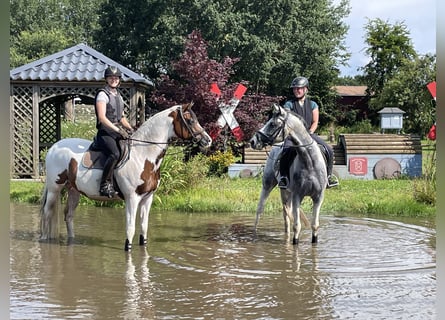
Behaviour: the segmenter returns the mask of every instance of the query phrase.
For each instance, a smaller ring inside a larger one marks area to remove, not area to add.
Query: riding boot
[[[327,162],[327,175],[328,181],[327,188],[331,188],[336,186],[339,185],[339,182],[337,177],[333,174],[332,175],[333,169],[333,160],[331,156],[330,156],[328,152],[326,152]]]
[[[114,158],[110,157],[105,162],[102,176],[100,184],[100,188],[99,192],[101,196],[105,196],[109,198],[113,198],[116,194],[113,184],[113,174],[115,166],[118,162]]]
[[[289,162],[290,152],[290,148],[283,148],[279,161],[280,179],[278,183],[278,187],[282,189],[284,189],[288,188],[289,182],[289,177],[288,179],[289,173],[289,168],[290,164]]]

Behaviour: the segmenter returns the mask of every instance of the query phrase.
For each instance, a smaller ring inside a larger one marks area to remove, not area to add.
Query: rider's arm
[[[312,135],[317,130],[319,121],[319,110],[318,105],[314,102],[312,100],[312,121],[311,125],[309,129],[309,131]]]

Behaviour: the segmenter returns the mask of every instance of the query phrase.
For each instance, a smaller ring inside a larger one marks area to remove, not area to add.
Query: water
[[[11,234],[10,273],[10,319],[17,319],[423,319],[435,319],[436,268],[435,230],[432,221],[388,221],[355,217],[321,216],[318,246],[312,246],[309,228],[304,228],[297,248],[291,245],[284,234],[281,215],[263,217],[256,238],[253,232],[254,214],[220,214],[152,213],[150,218],[149,241],[147,248],[135,245],[131,253],[124,252],[125,224],[123,209],[80,207],[75,216],[76,241],[68,247],[64,238],[59,243],[38,243],[39,212],[36,206],[11,204],[10,225]],[[67,234],[63,226],[60,233]]]

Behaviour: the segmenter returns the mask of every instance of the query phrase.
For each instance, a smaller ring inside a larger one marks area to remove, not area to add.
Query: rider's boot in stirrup
[[[287,189],[289,184],[289,180],[288,177],[283,175],[284,176],[281,176],[279,181],[278,183],[278,187],[282,189]]]
[[[116,190],[115,192],[112,180],[113,182],[113,174],[114,168],[117,162],[118,161],[112,158],[108,158],[104,166],[103,173],[100,184],[100,188],[99,192],[101,196],[105,196],[109,198],[113,198],[116,194]]]

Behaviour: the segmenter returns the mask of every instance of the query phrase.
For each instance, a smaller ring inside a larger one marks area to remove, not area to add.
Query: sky
[[[368,18],[372,20],[379,18],[392,25],[403,22],[407,28],[415,50],[419,54],[436,53],[436,0],[374,0],[370,1],[362,0],[350,0],[351,14],[343,21],[350,27],[345,40],[346,46],[351,54],[349,62],[349,66],[340,68],[341,76],[352,76],[363,73],[357,69],[366,65],[368,61],[368,57],[364,53],[366,46],[364,39],[365,35],[364,25],[368,23]],[[339,3],[339,0],[333,0],[334,4]]]

